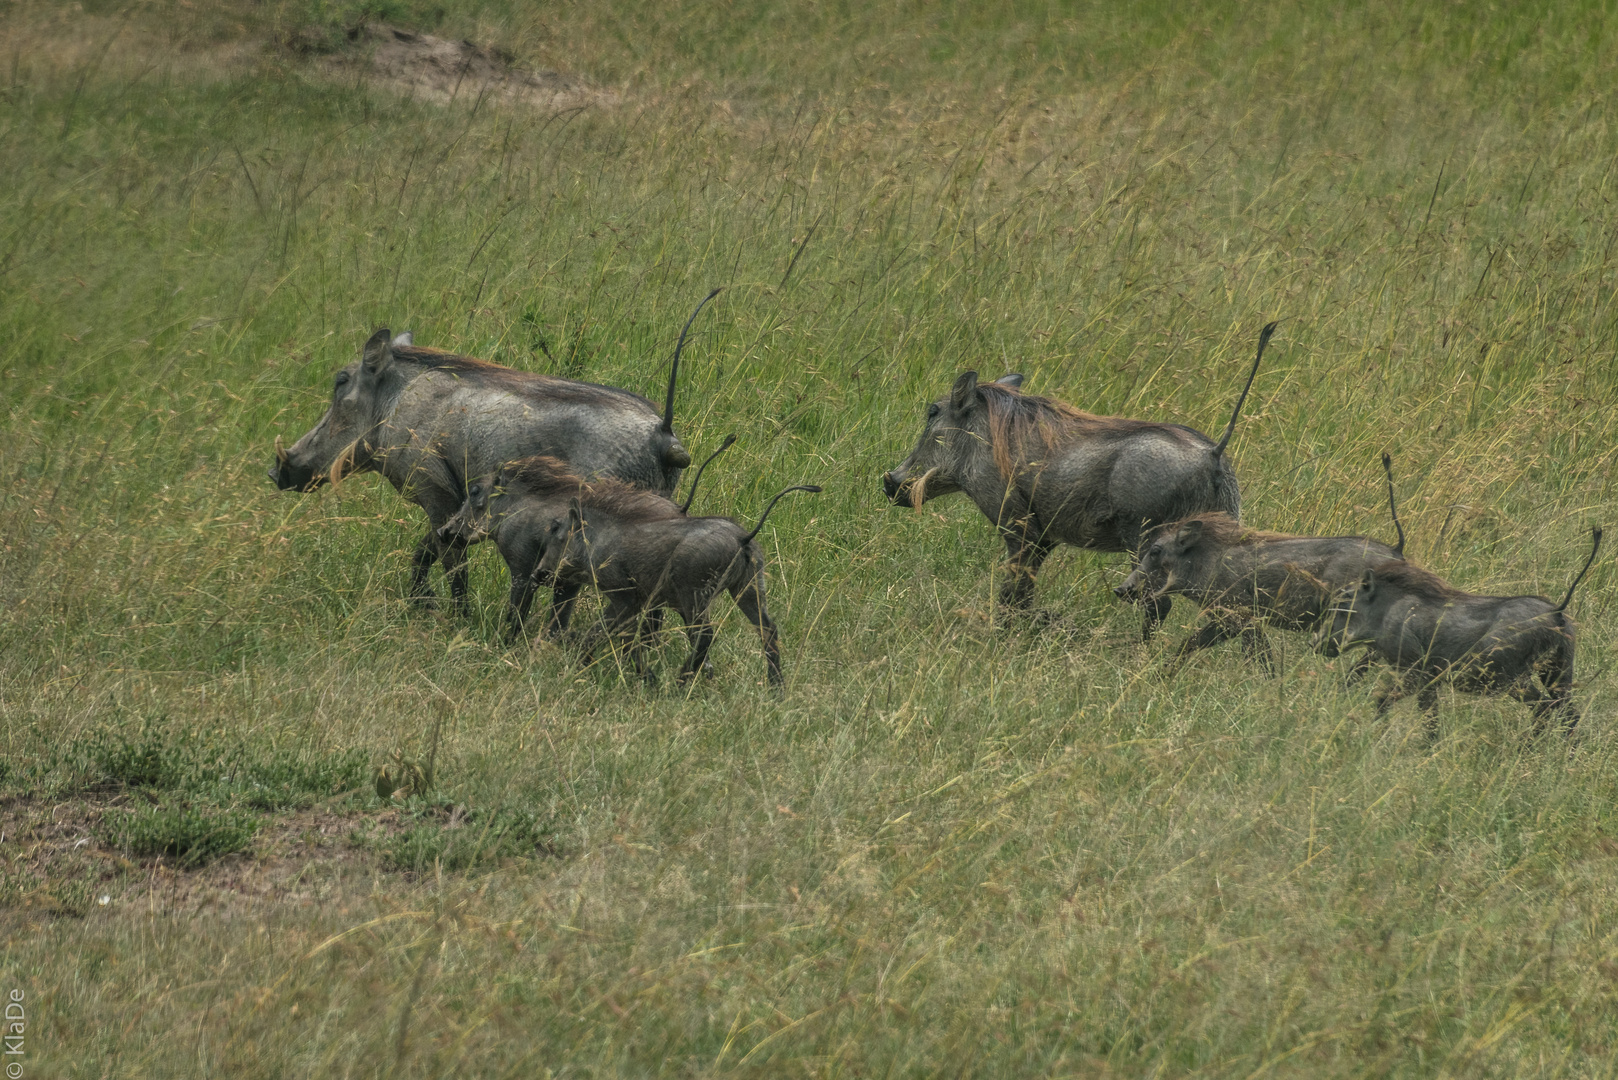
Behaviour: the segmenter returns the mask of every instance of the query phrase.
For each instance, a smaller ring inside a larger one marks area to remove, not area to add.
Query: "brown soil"
[[[502,51],[484,49],[468,41],[443,39],[379,23],[368,23],[348,30],[343,47],[322,57],[321,63],[333,75],[360,71],[374,82],[415,98],[443,103],[458,100],[472,101],[482,96],[549,111],[618,104],[617,94],[590,86],[578,78],[551,71],[523,69]],[[326,52],[325,42],[308,34],[294,34],[287,44],[296,51]]]
[[[115,792],[49,800],[28,796],[0,801],[0,922],[116,913],[134,906],[144,910],[242,910],[268,903],[300,905],[328,903],[369,894],[379,876],[402,876],[382,869],[372,840],[405,829],[399,810],[333,812],[319,808],[265,816],[249,851],[227,856],[193,869],[178,867],[171,858],[130,858],[101,842],[102,817],[145,800],[141,792]]]

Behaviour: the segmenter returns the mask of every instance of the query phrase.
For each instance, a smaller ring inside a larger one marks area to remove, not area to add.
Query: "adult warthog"
[[[280,489],[307,491],[357,471],[377,471],[428,514],[429,528],[414,553],[409,596],[430,604],[433,594],[427,578],[434,561],[442,561],[456,602],[464,605],[467,593],[466,540],[440,537],[439,530],[465,501],[467,479],[492,472],[504,463],[537,454],[553,455],[584,476],[608,476],[666,495],[672,493],[691,457],[673,432],[673,410],[680,354],[689,326],[716,290],[700,303],[680,335],[670,373],[663,416],[650,400],[626,390],[521,371],[473,358],[415,346],[407,333],[395,339],[387,329],[378,330],[365,344],[361,358],[337,372],[331,403],[322,420],[288,449],[276,443],[277,460],[268,473]]]
[[[1222,511],[1239,520],[1241,492],[1225,451],[1275,324],[1263,327],[1253,365],[1224,434],[1218,442],[1184,425],[1092,415],[1055,400],[1021,393],[1022,375],[1012,374],[985,385],[972,370],[958,377],[949,395],[929,405],[922,437],[905,461],[882,477],[885,493],[896,505],[919,508],[925,500],[963,491],[1001,533],[1008,549],[1009,575],[1000,593],[1001,603],[1016,610],[1032,602],[1035,574],[1057,545],[1066,544],[1108,552],[1137,552],[1144,530],[1203,511]],[[1147,599],[1143,635],[1148,638],[1172,602],[1165,596]]]
[[[1577,625],[1566,612],[1575,590],[1598,554],[1603,529],[1592,528],[1592,551],[1559,605],[1542,596],[1483,596],[1460,591],[1430,572],[1401,561],[1384,562],[1366,570],[1361,579],[1335,595],[1329,621],[1316,635],[1316,646],[1329,657],[1358,644],[1388,662],[1399,675],[1394,687],[1376,698],[1377,714],[1382,716],[1398,698],[1415,689],[1430,737],[1436,737],[1437,684],[1446,679],[1464,691],[1507,694],[1529,705],[1535,717],[1535,734],[1544,730],[1552,714],[1560,714],[1566,731],[1571,733],[1580,719],[1571,699]]]

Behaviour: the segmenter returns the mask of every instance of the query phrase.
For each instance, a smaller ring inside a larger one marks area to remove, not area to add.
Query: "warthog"
[[[1247,529],[1224,513],[1205,513],[1160,527],[1148,543],[1131,574],[1114,591],[1122,600],[1139,601],[1174,595],[1185,596],[1204,609],[1208,621],[1180,647],[1169,666],[1176,666],[1190,653],[1239,635],[1249,656],[1258,656],[1268,669],[1273,667],[1270,646],[1262,630],[1264,622],[1286,630],[1312,630],[1317,626],[1337,590],[1360,579],[1370,565],[1403,558],[1405,537],[1397,516],[1390,455],[1382,455],[1387,478],[1390,513],[1399,540],[1394,547],[1362,536],[1310,537]],[[1350,676],[1357,677],[1370,663],[1363,657]]]
[[[657,681],[648,668],[643,643],[644,617],[651,608],[671,607],[683,618],[692,649],[678,676],[684,682],[702,669],[715,632],[707,613],[715,596],[727,590],[762,639],[769,683],[778,688],[783,684],[778,633],[766,610],[764,591],[765,560],[755,539],[778,500],[795,491],[819,493],[820,486],[802,485],[787,488],[773,497],[750,532],[728,517],[663,517],[637,502],[594,489],[570,503],[567,518],[552,522],[539,546],[545,551],[539,569],[556,581],[595,584],[607,602],[602,626],[582,643],[581,652],[587,663],[603,634],[625,645],[640,677],[650,685]]]
[[[409,596],[430,604],[429,570],[442,559],[456,602],[464,605],[467,589],[465,544],[440,540],[439,529],[464,502],[468,479],[490,472],[506,462],[538,454],[555,455],[580,474],[610,476],[663,494],[672,493],[691,458],[672,430],[680,348],[691,324],[689,319],[677,345],[662,417],[652,402],[630,391],[533,373],[414,345],[407,333],[394,340],[387,329],[378,330],[366,343],[361,358],[337,372],[331,403],[322,420],[288,449],[276,443],[277,462],[268,472],[279,488],[307,491],[356,471],[377,471],[426,512],[430,528],[415,550]],[[697,306],[693,319],[718,289]]]
[[[511,574],[507,619],[509,639],[522,636],[534,594],[539,587],[553,585],[553,600],[546,628],[549,635],[566,629],[579,589],[577,582],[556,583],[538,569],[547,525],[567,515],[569,500],[594,492],[613,492],[618,500],[632,500],[648,516],[683,517],[694,499],[702,475],[708,465],[737,440],[730,434],[696,471],[684,504],[608,479],[587,482],[557,458],[538,455],[516,461],[469,483],[466,502],[438,531],[442,542],[470,545],[492,537]]]
[[[1250,374],[1222,438],[1217,442],[1184,425],[1091,415],[1056,400],[1020,393],[1023,376],[1014,373],[985,385],[972,370],[958,377],[949,395],[930,405],[921,439],[903,463],[883,476],[884,493],[896,505],[919,508],[925,500],[963,491],[1000,532],[1008,549],[1009,576],[1000,593],[1000,603],[1017,610],[1031,604],[1035,574],[1057,544],[1067,544],[1103,551],[1137,552],[1145,529],[1204,511],[1222,511],[1239,520],[1241,492],[1225,451],[1275,323],[1264,326]],[[1170,607],[1169,597],[1147,600],[1143,636],[1148,637]]]
[[[1559,605],[1542,596],[1481,596],[1460,591],[1430,572],[1400,561],[1383,562],[1366,570],[1360,580],[1338,592],[1329,613],[1331,621],[1316,634],[1316,646],[1329,657],[1358,644],[1386,660],[1401,675],[1397,684],[1377,698],[1377,715],[1385,714],[1393,702],[1415,688],[1430,737],[1437,734],[1435,714],[1438,682],[1447,678],[1460,689],[1480,693],[1504,693],[1530,705],[1536,719],[1535,734],[1543,732],[1552,713],[1561,713],[1566,732],[1571,733],[1580,718],[1571,701],[1576,625],[1566,611],[1575,589],[1596,558],[1603,529],[1592,529],[1592,552]]]

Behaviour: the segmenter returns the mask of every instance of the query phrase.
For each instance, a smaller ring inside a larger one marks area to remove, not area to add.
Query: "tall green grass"
[[[1581,746],[1531,742],[1520,705],[1446,694],[1434,747],[1407,705],[1385,720],[1294,637],[1273,680],[1221,649],[1165,680],[1110,591],[1119,559],[1065,552],[1039,583],[1050,630],[998,620],[996,540],[969,504],[889,510],[877,486],[959,370],[1026,372],[1027,387],[1088,409],[1222,428],[1263,321],[1283,320],[1232,447],[1250,523],[1298,532],[1389,534],[1377,455],[1393,452],[1413,557],[1475,591],[1561,593],[1584,558],[1588,523],[1615,520],[1615,58],[1610,6],[598,4],[546,9],[506,3],[382,6],[370,13],[578,73],[622,94],[623,104],[551,116],[465,95],[447,106],[414,102],[275,47],[278,33],[362,15],[334,5],[16,7],[4,17],[7,108],[0,127],[0,541],[0,714],[9,798],[75,797],[46,766],[65,746],[155,733],[338,761],[424,755],[436,727],[440,799],[556,830],[543,853],[435,861],[462,841],[408,833],[381,859],[316,856],[251,900],[210,907],[145,863],[114,870],[84,920],[12,912],[0,972],[41,1009],[28,1049],[42,1075],[1408,1075],[1609,1075],[1618,1056],[1611,559],[1596,563],[1579,594]],[[781,505],[764,536],[789,677],[784,701],[767,694],[757,641],[727,613],[711,684],[646,694],[609,661],[585,670],[556,645],[507,650],[498,636],[504,572],[492,551],[475,551],[472,618],[412,612],[400,598],[420,515],[373,476],[310,497],[276,493],[264,475],[276,434],[294,438],[320,417],[331,375],[380,324],[436,346],[657,395],[682,318],[716,284],[727,287],[687,346],[677,417],[694,453],[738,432],[699,506],[749,519],[786,483],[824,483],[826,494]]]

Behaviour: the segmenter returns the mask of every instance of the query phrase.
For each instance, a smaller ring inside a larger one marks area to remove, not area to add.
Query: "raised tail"
[[[1599,549],[1603,533],[1602,527],[1598,525],[1592,528],[1592,536],[1593,540],[1592,551],[1583,567],[1572,583],[1564,599],[1554,610],[1558,612],[1564,611],[1568,606],[1573,596],[1574,591],[1593,563]]]
[[[738,440],[735,434],[728,434],[722,443],[697,469],[686,499],[680,507],[681,512],[684,513],[688,511],[694,499],[703,472],[710,463]]]
[[[1264,351],[1279,322],[1273,321],[1262,327],[1256,356],[1246,384],[1242,391],[1224,434],[1212,451],[1213,456],[1217,457],[1223,454],[1233,433],[1236,422],[1255,377]]]
[[[673,435],[673,415],[680,355],[690,327],[704,306],[722,291],[722,286],[714,289],[698,304],[680,333],[673,359],[666,398],[662,428],[664,432]]]
[[[762,529],[769,514],[773,509],[777,502],[787,494],[800,491],[812,493],[819,493],[824,489],[817,485],[801,485],[787,488],[775,495],[762,513],[755,528],[743,538],[743,545],[752,541]]]
[[[1393,549],[1400,558],[1404,558],[1405,535],[1397,515],[1393,476],[1391,468],[1391,455],[1385,451],[1382,455],[1382,460],[1387,478],[1390,509],[1390,514],[1397,533],[1397,543]]]

